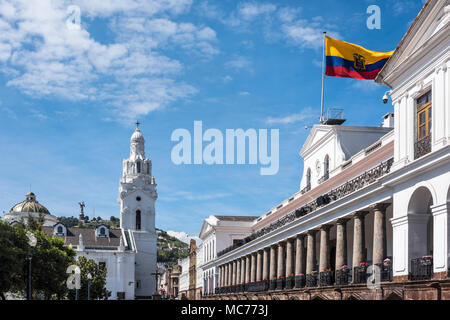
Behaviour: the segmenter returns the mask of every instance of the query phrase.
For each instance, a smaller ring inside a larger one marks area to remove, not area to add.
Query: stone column
[[[269,272],[270,263],[269,259],[270,249],[268,248],[264,248],[263,251],[263,276],[262,274],[263,279],[270,279]]]
[[[257,260],[256,277],[256,281],[261,281],[262,279],[262,275],[263,261],[263,251],[261,250],[257,252]]]
[[[277,267],[277,278],[285,275],[285,257],[284,253],[285,249],[285,244],[284,242],[280,242],[279,244],[278,242],[278,248]]]
[[[319,272],[323,272],[325,268],[329,268],[330,266],[330,252],[329,237],[329,233],[331,226],[332,225],[322,225],[320,229],[320,245],[319,266]]]
[[[229,262],[228,265],[228,286],[231,286],[232,284],[232,262]]]
[[[236,285],[236,261],[235,259],[232,263],[232,284],[233,286]]]
[[[223,285],[223,266],[221,266],[223,265],[219,266],[219,275],[218,280],[219,284],[218,282],[218,287],[222,287]]]
[[[246,270],[245,279],[245,283],[249,283],[251,281],[250,278],[251,273],[250,270],[251,266],[251,262],[250,255],[248,255],[245,257],[246,261]]]
[[[286,279],[289,275],[294,273],[294,266],[293,262],[294,254],[294,239],[288,239],[286,243]]]
[[[270,247],[270,280],[276,279],[277,274],[276,255],[276,245],[274,245]]]
[[[311,230],[307,232],[307,259],[306,270],[306,274],[310,274],[315,270],[316,266],[316,246],[315,235],[317,231],[315,230]]]
[[[340,270],[341,265],[347,265],[347,223],[348,219],[344,218],[337,220],[337,224],[336,228],[337,232],[336,237],[336,256],[335,269]]]
[[[237,259],[236,260],[237,269],[236,272],[236,285],[239,285],[241,282],[241,259],[239,258]]]
[[[251,282],[255,282],[256,280],[256,266],[257,268],[256,261],[256,253],[252,253],[251,256],[251,273],[250,280]]]
[[[305,274],[306,270],[305,270],[306,265],[305,246],[304,244],[305,240],[305,235],[303,234],[299,234],[296,239],[296,246],[295,267],[295,274],[297,275],[301,274]]]
[[[365,211],[357,211],[354,215],[353,220],[354,218],[354,226],[353,249],[353,257],[352,268],[359,267],[360,263],[365,261],[366,257],[365,256],[365,215],[369,212]]]
[[[241,258],[240,257],[241,263],[241,274],[240,278],[241,284],[244,284],[245,282],[245,277],[246,265],[246,261],[245,257]]]
[[[374,211],[374,225],[373,223],[374,228],[373,233],[373,264],[381,264],[386,257],[387,253],[386,227],[386,208],[391,205],[388,203],[378,203],[371,207]]]
[[[224,265],[224,286],[228,286],[229,285],[228,280],[228,263]]]

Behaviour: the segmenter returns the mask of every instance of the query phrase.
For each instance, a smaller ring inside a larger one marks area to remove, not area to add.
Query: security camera
[[[389,92],[386,92],[383,97],[382,100],[385,105],[387,103],[389,99],[388,100],[388,96],[387,93]]]

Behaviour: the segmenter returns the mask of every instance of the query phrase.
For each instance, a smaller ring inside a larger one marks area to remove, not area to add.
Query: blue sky
[[[235,1],[149,0],[9,1],[0,1],[0,211],[7,211],[31,189],[41,203],[57,216],[78,215],[78,201],[85,200],[87,214],[104,217],[119,216],[117,199],[122,160],[128,157],[130,139],[137,118],[146,139],[146,151],[152,162],[159,195],[156,205],[156,223],[159,228],[198,234],[204,218],[212,214],[227,215],[261,215],[298,190],[303,167],[299,151],[308,134],[303,126],[317,123],[320,110],[322,31],[326,30],[332,36],[377,51],[394,50],[423,5],[422,0],[346,1]],[[169,156],[175,143],[169,140],[174,129],[185,128],[192,132],[194,120],[202,120],[204,129],[271,128],[280,129],[280,169],[277,175],[261,176],[257,165],[174,165]],[[380,103],[386,89],[370,81],[326,77],[325,107],[345,108],[346,125],[380,125],[382,115],[393,110],[391,105]],[[366,8],[373,3],[381,7],[381,30],[368,30]],[[66,25],[68,5],[78,5],[81,9],[81,30],[70,30]]]

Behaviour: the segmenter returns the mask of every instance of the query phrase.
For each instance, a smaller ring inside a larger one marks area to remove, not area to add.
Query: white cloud
[[[100,1],[82,0],[6,0],[0,2],[0,71],[6,75],[8,86],[13,86],[34,97],[54,96],[75,101],[79,100],[106,101],[114,108],[115,114],[130,119],[167,106],[177,100],[189,97],[196,92],[195,88],[176,79],[184,67],[179,61],[169,58],[161,52],[165,49],[178,47],[193,54],[208,58],[219,52],[215,47],[216,32],[208,26],[172,21],[169,15],[187,12],[192,4],[192,0],[104,0]],[[107,18],[108,25],[114,33],[114,42],[107,44],[100,43],[89,32],[84,22],[98,17]],[[81,30],[72,30],[66,26],[68,4],[81,6]],[[163,17],[155,17],[158,13]]]
[[[317,112],[310,107],[306,107],[308,108],[304,108],[301,112],[282,117],[270,117],[266,119],[266,123],[269,124],[289,124],[297,122],[301,122],[315,117]]]
[[[170,230],[166,232],[168,235],[176,238],[181,241],[185,243],[190,244],[190,240],[193,239],[195,240],[197,245],[198,245],[203,242],[201,240],[201,239],[196,236],[190,236],[186,233],[181,231],[182,232],[179,232]]]
[[[264,14],[268,14],[273,12],[276,10],[276,6],[272,4],[268,3],[246,2],[247,3],[242,3],[238,4],[238,9],[237,7],[238,14],[242,19],[247,20],[247,21],[252,20],[259,16]]]
[[[249,68],[251,64],[251,60],[246,57],[242,56],[237,56],[230,60],[225,63],[225,65],[227,68],[238,69],[236,70]]]

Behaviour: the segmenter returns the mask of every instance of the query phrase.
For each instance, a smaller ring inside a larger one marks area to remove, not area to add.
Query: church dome
[[[47,208],[46,208],[37,201],[36,198],[35,194],[31,192],[29,192],[26,196],[25,200],[15,205],[11,208],[10,212],[21,213],[37,213],[50,214],[50,213]]]
[[[130,141],[133,142],[144,142],[144,138],[142,133],[139,128],[136,128],[136,129],[132,136],[131,137]]]

